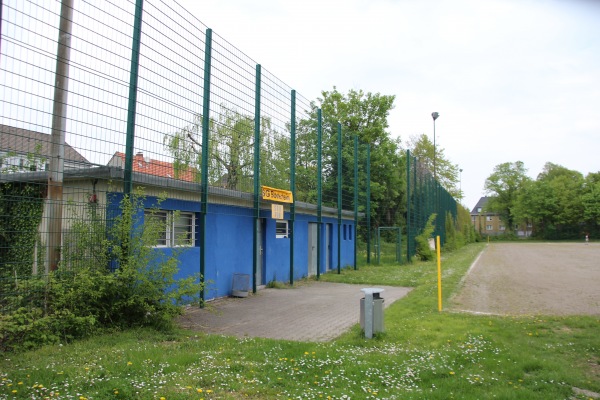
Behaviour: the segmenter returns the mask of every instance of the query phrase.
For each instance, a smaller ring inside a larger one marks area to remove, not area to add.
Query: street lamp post
[[[463,168],[459,169],[459,194],[461,201],[463,197],[462,192],[462,174]]]
[[[434,149],[433,162],[433,167],[434,179],[438,180],[437,179],[436,170],[436,141],[435,126],[435,122],[438,117],[439,117],[439,113],[437,112],[432,112],[433,124],[434,131],[433,138]]]

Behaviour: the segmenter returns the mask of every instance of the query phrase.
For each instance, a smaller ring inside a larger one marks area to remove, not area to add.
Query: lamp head
[[[434,121],[439,117],[439,113],[438,112],[434,112],[430,115],[432,115]]]

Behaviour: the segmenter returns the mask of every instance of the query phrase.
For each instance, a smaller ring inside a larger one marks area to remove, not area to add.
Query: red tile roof
[[[192,182],[196,181],[196,172],[193,168],[189,167],[182,169],[176,176],[174,164],[172,163],[145,158],[142,153],[138,153],[134,156],[133,165],[133,172],[142,173],[161,177],[177,179],[183,181]],[[114,157],[119,157],[124,165],[125,161],[125,154],[120,152],[116,152]]]

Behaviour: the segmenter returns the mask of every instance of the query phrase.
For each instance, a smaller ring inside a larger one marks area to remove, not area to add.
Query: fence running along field
[[[81,230],[73,230],[74,223],[84,221],[90,226],[87,235],[97,235],[94,224],[107,224],[119,200],[143,188],[144,195],[181,212],[160,211],[159,217],[171,223],[158,244],[164,247],[182,245],[198,248],[198,269],[203,274],[206,260],[207,214],[222,214],[257,221],[261,211],[271,204],[262,199],[262,186],[291,191],[294,201],[285,205],[288,237],[294,238],[294,220],[299,209],[314,214],[321,225],[323,216],[355,221],[349,236],[364,238],[370,250],[371,227],[369,198],[369,145],[352,138],[316,106],[175,3],[156,0],[113,2],[92,2],[65,0],[61,3],[38,0],[4,0],[1,7],[0,78],[2,112],[0,116],[0,261],[2,277],[16,277],[46,273],[58,267],[72,269],[94,257],[93,249],[79,250]],[[414,254],[414,236],[418,234],[429,214],[440,207],[457,207],[431,177],[411,158],[408,177],[407,255]],[[439,212],[436,232],[443,235],[445,212]],[[290,265],[294,264],[294,240],[290,241]],[[342,238],[340,223],[337,236]]]
[[[443,247],[446,240],[446,227],[447,219],[451,216],[455,221],[457,217],[457,202],[453,197],[434,177],[430,170],[416,158],[410,155],[410,151],[407,151],[407,214],[406,222],[407,244],[407,257],[409,261],[416,254],[415,239],[423,230],[429,218],[432,214],[436,214],[433,236],[440,236],[440,240]]]

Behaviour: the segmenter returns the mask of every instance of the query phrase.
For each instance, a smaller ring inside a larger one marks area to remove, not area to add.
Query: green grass
[[[386,332],[366,341],[356,326],[337,340],[329,343],[307,343],[205,335],[188,331],[161,333],[149,330],[136,330],[105,335],[61,346],[51,346],[21,354],[5,354],[0,364],[0,398],[129,399],[261,399],[265,398],[298,399],[322,398],[341,399],[586,399],[590,396],[573,393],[573,387],[600,393],[600,322],[597,317],[483,316],[437,311],[436,266],[434,262],[399,265],[362,266],[358,271],[344,269],[340,275],[333,273],[320,276],[325,281],[368,284],[415,286],[414,290],[406,297],[387,308],[385,318]],[[460,285],[460,280],[484,244],[476,244],[443,256],[444,303]]]

